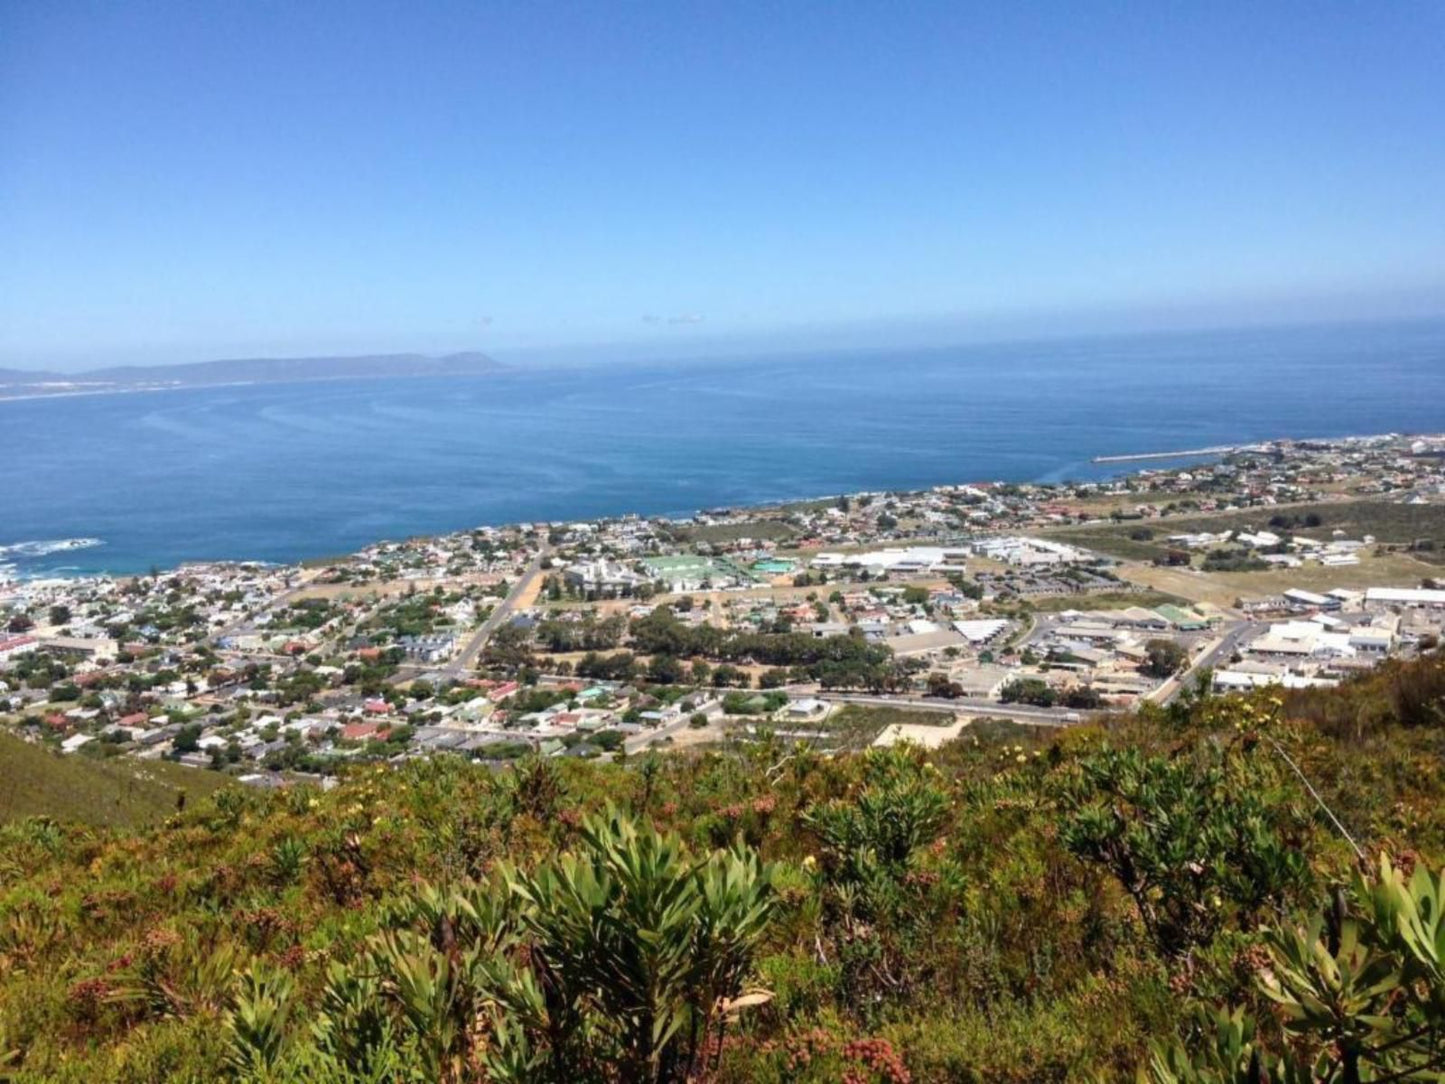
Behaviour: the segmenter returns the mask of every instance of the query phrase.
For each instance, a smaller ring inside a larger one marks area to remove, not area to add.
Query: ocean
[[[205,559],[295,560],[346,553],[377,540],[509,522],[572,519],[628,512],[663,514],[867,489],[909,489],[950,482],[1088,479],[1164,463],[1094,465],[1096,455],[1178,450],[1272,438],[1445,431],[1445,321],[1137,336],[566,368],[516,368],[488,376],[244,386],[0,402],[0,562],[29,575],[102,571],[125,573]],[[93,540],[86,548],[56,548],[76,538]]]

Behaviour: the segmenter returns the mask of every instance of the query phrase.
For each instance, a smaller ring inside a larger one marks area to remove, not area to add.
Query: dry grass
[[[1282,514],[1302,519],[1313,513],[1321,520],[1317,527],[1296,526],[1293,532],[1326,541],[1335,529],[1356,540],[1370,534],[1383,543],[1406,544],[1422,539],[1434,539],[1445,553],[1445,504],[1410,505],[1374,499],[1370,500],[1343,500],[1278,505],[1085,527],[1050,529],[1046,534],[1125,559],[1149,560],[1163,555],[1169,547],[1165,537],[1172,534],[1267,528],[1271,519]],[[1129,532],[1142,528],[1153,531],[1153,540],[1131,540]]]
[[[1133,582],[1195,601],[1206,602],[1225,608],[1232,607],[1237,599],[1279,594],[1291,587],[1320,592],[1335,588],[1361,589],[1374,586],[1416,586],[1422,579],[1438,573],[1438,568],[1404,554],[1392,553],[1378,555],[1363,554],[1358,566],[1328,567],[1310,563],[1296,569],[1275,569],[1253,572],[1204,572],[1142,564],[1127,564],[1116,569],[1120,576]]]
[[[8,735],[0,735],[0,822],[32,816],[44,816],[108,827],[135,827],[158,822],[176,810],[178,795],[199,799],[234,781],[222,774],[163,761],[142,761],[120,757],[101,760],[82,755],[63,755]]]

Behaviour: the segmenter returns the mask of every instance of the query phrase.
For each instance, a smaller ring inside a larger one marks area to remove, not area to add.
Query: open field
[[[106,827],[135,827],[155,823],[176,811],[178,795],[199,799],[232,782],[228,776],[163,761],[141,761],[120,758],[98,760],[79,755],[66,756],[7,735],[0,735],[0,822],[41,815]]]
[[[847,704],[832,711],[817,727],[830,735],[828,744],[857,749],[871,745],[886,728],[899,725],[909,728],[920,726],[949,728],[956,720],[955,712],[943,710],[934,712],[869,705]]]
[[[1337,587],[1361,589],[1373,586],[1414,586],[1424,578],[1439,574],[1439,567],[1422,562],[1407,554],[1391,553],[1378,556],[1367,552],[1358,566],[1326,567],[1312,562],[1297,569],[1273,569],[1255,572],[1204,572],[1144,564],[1128,564],[1118,568],[1118,574],[1133,582],[1189,599],[1228,608],[1238,599],[1278,594],[1289,588],[1322,591]]]
[[[874,746],[889,746],[903,742],[908,742],[932,749],[957,739],[970,722],[967,718],[958,716],[948,725],[936,725],[912,723],[896,723],[886,726],[873,741]]]
[[[318,599],[330,601],[358,599],[371,599],[403,595],[414,585],[414,581],[398,581],[379,581],[362,584],[319,584],[308,586],[297,591],[292,597],[292,601],[297,602],[312,599]]]
[[[1110,494],[1061,500],[1058,504],[1079,512],[1106,517],[1115,512],[1128,513],[1145,504],[1159,507],[1186,501],[1200,502],[1217,498],[1217,494],[1191,491],[1175,492],[1160,490],[1146,490],[1119,494]]]
[[[1041,533],[1045,536],[1106,555],[1127,560],[1151,561],[1164,556],[1167,547],[1157,540],[1136,540],[1129,537],[1131,531],[1143,529],[1152,530],[1161,541],[1164,534],[1182,531],[1187,528],[1174,525],[1185,521],[1170,518],[1166,527],[1156,520],[1146,524],[1139,522],[1117,525],[1106,525],[1048,530]]]
[[[1151,588],[1138,591],[1127,590],[1066,595],[1032,597],[1027,600],[1035,611],[1044,613],[1059,612],[1070,610],[1092,610],[1125,609],[1135,606],[1150,608],[1164,604],[1177,604],[1188,601],[1187,597]]]
[[[1192,602],[1202,602],[1225,608],[1233,607],[1240,594],[1238,590],[1219,582],[1215,576],[1189,570],[1144,564],[1130,564],[1119,567],[1116,571],[1122,577],[1139,584],[1184,598]]]
[[[1291,516],[1301,524],[1292,528],[1294,532],[1327,541],[1335,529],[1356,540],[1370,534],[1383,544],[1406,544],[1425,539],[1436,542],[1435,561],[1445,561],[1445,504],[1412,505],[1378,500],[1354,500],[1346,501],[1305,503],[1145,521],[1050,530],[1047,535],[1124,559],[1151,560],[1163,556],[1169,547],[1164,538],[1173,534],[1249,529],[1270,529],[1270,520],[1277,516]],[[1135,540],[1129,534],[1144,528],[1154,533],[1152,540]],[[1310,515],[1319,516],[1319,526],[1304,527],[1303,520]]]
[[[782,541],[795,537],[796,530],[780,520],[761,520],[753,522],[737,524],[719,524],[695,526],[676,526],[671,531],[679,541],[688,543],[703,542],[732,542],[742,538]]]

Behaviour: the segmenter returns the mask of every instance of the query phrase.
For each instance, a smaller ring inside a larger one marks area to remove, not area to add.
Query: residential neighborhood
[[[905,493],[856,493],[759,508],[714,508],[681,518],[637,516],[478,528],[441,537],[379,542],[343,559],[288,566],[217,561],[143,575],[24,579],[0,565],[0,720],[24,738],[78,756],[164,758],[271,787],[299,777],[330,779],[356,762],[447,754],[501,762],[521,755],[625,757],[655,746],[710,747],[770,734],[832,746],[892,740],[908,725],[942,736],[981,717],[1063,727],[1097,710],[1167,703],[1184,691],[1327,685],[1441,642],[1445,612],[1445,439],[1388,437],[1266,444],[1201,464],[1145,469],[1111,480],[1052,485],[969,483]],[[883,724],[895,712],[914,712],[915,723]]]

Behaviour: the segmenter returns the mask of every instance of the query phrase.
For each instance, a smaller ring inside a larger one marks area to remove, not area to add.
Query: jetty
[[[1094,456],[1091,461],[1095,463],[1107,463],[1166,459],[1209,456],[1261,449],[1260,445],[1223,445],[1211,447],[1185,450]]]

